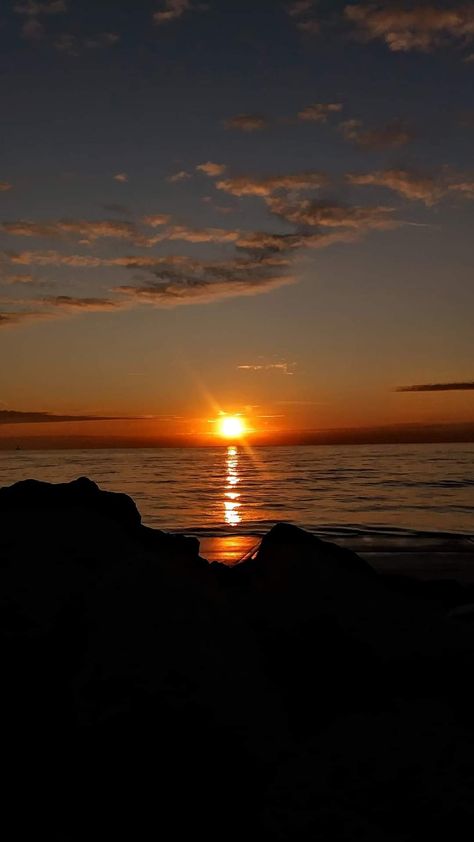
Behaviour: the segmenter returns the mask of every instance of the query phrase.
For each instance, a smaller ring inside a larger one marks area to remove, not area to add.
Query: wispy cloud
[[[276,214],[293,224],[313,227],[332,228],[375,229],[388,229],[400,223],[392,218],[393,209],[385,206],[374,206],[370,207],[352,206],[334,202],[317,202],[310,200],[303,200],[290,202],[285,198],[271,197],[268,202],[270,209]]]
[[[474,381],[468,381],[466,382],[457,382],[424,384],[398,387],[395,391],[399,392],[434,392],[457,391],[469,391],[474,390]]]
[[[401,120],[397,120],[390,122],[383,126],[376,128],[364,128],[363,124],[360,120],[352,119],[340,123],[340,130],[346,139],[362,147],[373,149],[398,148],[410,142],[414,137],[413,131]]]
[[[474,178],[461,174],[454,173],[446,168],[433,175],[425,174],[399,169],[390,169],[362,174],[348,174],[346,178],[348,182],[354,185],[371,185],[383,187],[391,190],[406,198],[423,202],[428,206],[433,206],[444,198],[455,195],[464,200],[474,199]]]
[[[17,274],[9,275],[5,277],[1,278],[1,282],[7,284],[11,285],[20,284],[31,284],[35,283],[35,277],[30,273],[25,273],[23,274]]]
[[[45,25],[40,21],[41,16],[48,16],[61,14],[67,11],[69,5],[63,0],[49,0],[49,2],[38,2],[35,0],[26,0],[23,2],[18,2],[13,5],[13,11],[17,14],[26,17],[21,29],[21,35],[25,40],[38,41],[42,39],[45,33]]]
[[[163,8],[153,14],[153,20],[156,25],[162,25],[176,20],[180,18],[186,13],[190,11],[206,11],[208,7],[204,4],[191,2],[191,0],[164,0],[161,4]]]
[[[291,276],[277,276],[260,279],[254,278],[217,281],[202,280],[198,281],[193,280],[189,281],[182,280],[158,282],[143,287],[122,286],[117,290],[134,299],[160,307],[170,308],[181,305],[192,304],[206,304],[243,296],[252,296],[272,291],[281,287],[295,282],[295,278]]]
[[[33,301],[33,303],[60,308],[64,310],[71,310],[94,311],[92,312],[114,310],[119,306],[119,302],[108,299],[97,297],[74,297],[66,295],[58,295],[45,297]]]
[[[227,129],[232,130],[236,130],[249,133],[260,131],[268,127],[269,123],[266,117],[260,114],[243,113],[234,116],[226,120],[224,124]]]
[[[171,183],[177,183],[182,182],[188,180],[192,177],[190,173],[184,170],[182,170],[173,174],[167,178],[167,181]]]
[[[238,197],[247,196],[254,196],[265,198],[280,190],[297,190],[318,189],[326,185],[328,181],[327,176],[320,172],[309,171],[302,173],[263,177],[247,176],[239,176],[218,181],[216,185],[218,189]]]
[[[212,178],[223,174],[226,169],[226,165],[208,161],[197,166],[196,165],[196,170],[201,172]]]
[[[24,2],[18,2],[13,5],[13,11],[18,14],[34,17],[40,15],[54,15],[66,12],[68,8],[68,3],[64,0],[51,0],[44,2],[37,2],[37,0],[24,0]]]
[[[288,15],[295,21],[297,28],[304,32],[311,34],[319,34],[320,30],[320,24],[315,14],[317,4],[316,0],[294,0],[294,2],[290,3],[287,8]]]
[[[56,221],[36,222],[29,220],[6,221],[0,224],[0,230],[7,234],[15,236],[46,238],[52,238],[68,236],[84,238],[93,241],[101,238],[134,239],[137,235],[137,231],[134,225],[128,221],[110,220],[95,220],[65,219]]]
[[[462,46],[474,39],[474,6],[470,3],[460,3],[452,2],[445,8],[420,2],[410,3],[409,2],[371,2],[345,6],[345,18],[357,27],[359,33],[367,40],[383,40],[391,51],[407,52],[413,50],[427,52],[447,44]]]
[[[16,326],[24,322],[45,318],[48,316],[43,313],[29,310],[25,311],[8,311],[0,310],[0,329],[5,327]]]
[[[122,172],[114,175],[113,178],[116,181],[120,183],[124,183],[128,181],[128,177],[127,173]]]
[[[306,107],[299,112],[297,116],[301,121],[310,122],[326,123],[330,115],[341,112],[344,106],[340,103],[315,103]]]
[[[238,365],[236,369],[249,372],[267,372],[271,371],[291,376],[295,373],[296,363],[280,362],[276,363],[264,363],[242,364]]]
[[[220,228],[192,228],[182,225],[170,226],[160,233],[155,235],[153,239],[155,243],[167,241],[176,241],[178,240],[191,243],[227,243],[236,242],[240,236],[240,232],[237,230]]]
[[[120,34],[113,32],[102,32],[82,38],[70,33],[63,33],[58,36],[54,42],[54,46],[58,51],[71,56],[76,57],[80,56],[84,50],[97,49],[111,47],[117,44],[120,40]]]
[[[312,11],[316,4],[314,0],[294,0],[294,2],[290,3],[287,8],[288,14],[292,17],[299,17],[308,13]]]
[[[64,415],[47,412],[4,410],[0,410],[0,425],[26,424],[75,422],[98,421],[132,420],[128,418],[114,416],[94,415]]]
[[[267,292],[295,281],[294,276],[286,274],[287,264],[273,260],[273,255],[263,256],[257,259],[247,258],[218,262],[190,260],[180,265],[173,262],[149,270],[149,279],[135,286],[127,285],[118,286],[116,290],[136,302],[142,302],[161,307],[172,307],[185,304],[201,304],[239,296],[251,296]]]
[[[12,188],[12,184],[8,182],[6,182],[0,181],[0,192],[6,192],[11,190]]]
[[[434,205],[445,195],[445,191],[439,181],[432,176],[401,169],[389,169],[363,174],[350,174],[346,176],[348,182],[354,185],[374,185],[389,189],[408,199],[422,201],[428,206]]]

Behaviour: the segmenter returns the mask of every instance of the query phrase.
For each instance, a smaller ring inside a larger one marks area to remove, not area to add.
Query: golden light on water
[[[230,416],[223,416],[218,422],[218,432],[221,437],[229,439],[239,439],[246,433],[246,427],[244,419],[240,416],[234,415]]]
[[[226,481],[224,495],[224,519],[227,525],[232,526],[236,526],[240,524],[242,520],[240,512],[241,505],[240,500],[240,494],[237,489],[237,486],[240,481],[237,448],[232,446],[227,448],[226,465]]]

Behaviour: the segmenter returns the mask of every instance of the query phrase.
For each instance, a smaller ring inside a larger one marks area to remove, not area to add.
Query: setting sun
[[[242,437],[245,433],[246,429],[244,420],[240,417],[236,416],[226,416],[219,420],[218,427],[219,435],[225,438],[233,439]]]

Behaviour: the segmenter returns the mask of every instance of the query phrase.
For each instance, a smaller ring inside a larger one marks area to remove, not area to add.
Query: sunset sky
[[[5,0],[0,9],[0,93],[2,108],[0,179],[0,438],[17,440],[33,436],[86,436],[207,439],[220,412],[243,415],[251,432],[269,434],[405,424],[464,424],[474,421],[474,336],[473,233],[474,187],[474,2],[373,2],[274,0]]]

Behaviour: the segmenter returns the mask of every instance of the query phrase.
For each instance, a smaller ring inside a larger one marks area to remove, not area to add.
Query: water
[[[87,475],[105,489],[125,492],[135,499],[145,524],[166,530],[183,531],[203,537],[248,536],[252,538],[264,534],[277,520],[289,521],[320,534],[356,540],[391,536],[405,543],[411,536],[435,533],[454,533],[472,537],[474,531],[474,444],[450,444],[441,445],[256,448],[252,451],[241,446],[211,448],[0,452],[0,487],[27,478],[59,482]]]

